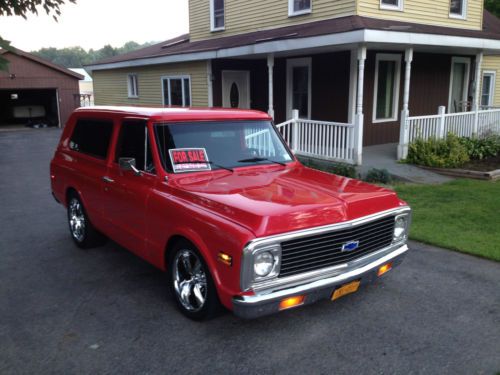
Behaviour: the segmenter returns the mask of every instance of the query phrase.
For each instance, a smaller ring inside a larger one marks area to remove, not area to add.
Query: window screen
[[[113,129],[113,122],[109,120],[78,119],[72,135],[70,139],[70,148],[75,151],[90,155],[102,159],[106,159],[109,145]]]

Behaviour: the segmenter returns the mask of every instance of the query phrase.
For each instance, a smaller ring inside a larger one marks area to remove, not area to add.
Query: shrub
[[[389,172],[385,169],[383,169],[371,168],[367,173],[366,178],[365,176],[365,181],[375,183],[389,184],[393,181],[392,177]]]
[[[494,135],[488,135],[481,138],[467,138],[469,137],[460,138],[460,143],[464,145],[470,158],[476,160],[481,160],[485,158],[494,157],[500,154],[500,136]]]
[[[456,135],[449,133],[446,139],[439,139],[431,138],[427,140],[418,139],[409,145],[407,161],[414,164],[432,167],[447,168],[453,168],[461,166],[470,160],[467,147],[462,144],[460,140]]]
[[[356,170],[354,166],[342,163],[338,163],[317,161],[309,158],[300,158],[300,161],[307,167],[323,171],[334,174],[351,178],[356,178]]]

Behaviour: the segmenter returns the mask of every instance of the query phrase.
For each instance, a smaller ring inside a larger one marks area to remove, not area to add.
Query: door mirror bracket
[[[142,173],[139,169],[136,168],[136,162],[135,158],[125,157],[123,157],[119,158],[119,168],[125,171],[133,171],[135,175],[139,176],[143,174]]]

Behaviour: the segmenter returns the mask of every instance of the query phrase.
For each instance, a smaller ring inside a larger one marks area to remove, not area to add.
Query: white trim
[[[357,86],[357,73],[358,69],[357,50],[350,50],[350,78],[349,91],[348,114],[348,123],[353,123],[356,111]]]
[[[454,0],[450,0],[450,5],[449,18],[465,20],[467,19],[467,8],[468,4],[467,0],[458,0],[462,2],[462,14],[459,14],[451,13],[451,1],[453,1]]]
[[[162,100],[162,105],[167,106],[171,106],[171,89],[170,80],[175,79],[181,79],[182,85],[181,83],[182,93],[182,107],[186,107],[185,98],[186,100],[185,94],[184,79],[189,79],[189,90],[190,106],[192,106],[193,100],[192,96],[191,79],[191,75],[166,75],[160,77],[161,86]],[[166,80],[169,82],[168,87],[168,91],[169,103],[165,103],[164,86],[164,81]]]
[[[242,107],[238,108],[249,109],[251,108],[251,98],[250,83],[251,85],[250,76],[250,71],[244,70],[223,70],[221,72],[222,94],[222,107],[230,108],[229,103],[224,103],[225,99],[228,98],[229,92],[226,92],[224,82],[224,76],[228,73],[241,74],[245,76],[246,86],[247,103]]]
[[[488,70],[483,70],[482,74],[480,92],[479,107],[483,106],[482,105],[483,87],[485,74],[492,77],[490,86],[489,99],[489,103],[486,105],[489,107],[493,106],[494,100],[495,91],[496,83],[496,71]]]
[[[134,99],[139,98],[139,97],[138,73],[128,73],[127,76],[127,90],[128,98]]]
[[[207,80],[208,100],[208,107],[213,107],[213,77],[212,64],[212,60],[207,60]]]
[[[293,86],[292,77],[293,67],[302,67],[306,66],[308,69],[308,114],[307,119],[311,119],[312,87],[312,57],[307,57],[305,58],[287,59],[287,69],[286,74],[287,78],[286,83],[286,99],[287,107],[286,118],[291,118],[293,109],[292,106],[292,90]]]
[[[449,97],[448,106],[448,113],[455,113],[452,110],[452,95],[453,73],[453,65],[456,63],[465,63],[467,67],[466,68],[465,77],[463,86],[463,90],[462,101],[467,101],[470,75],[470,71],[471,59],[463,57],[457,57],[453,56],[452,59],[450,69]]]
[[[381,43],[389,45],[399,44],[403,45],[424,46],[454,47],[463,49],[467,48],[484,50],[487,55],[488,51],[500,50],[500,40],[429,34],[384,30],[369,30],[365,29],[335,34],[330,34],[312,37],[271,41],[211,51],[196,52],[144,58],[104,64],[85,66],[90,71],[113,69],[191,61],[196,61],[223,58],[272,53],[279,53],[285,51],[296,51],[313,48],[359,43]]]
[[[398,120],[399,104],[400,89],[401,69],[401,54],[391,54],[379,53],[376,55],[375,76],[374,83],[373,104],[372,123],[394,122]],[[395,62],[395,74],[393,86],[393,95],[392,102],[393,108],[392,107],[393,114],[388,118],[376,119],[377,105],[377,101],[378,99],[377,94],[379,70],[379,61],[391,61]]]
[[[295,11],[294,8],[294,0],[289,0],[288,3],[288,16],[291,17],[303,15],[312,13],[312,6],[313,0],[310,0],[310,5],[309,9],[304,9],[299,11]]]
[[[214,0],[210,0],[210,31],[213,32],[221,31],[225,30],[225,10],[226,0],[222,0],[224,1],[223,5],[224,15],[224,26],[220,27],[215,27],[215,9]]]
[[[60,101],[59,93],[59,89],[56,89],[56,100],[57,104],[58,120],[59,123],[58,128],[61,128],[66,125],[64,124],[62,124],[61,121]]]
[[[405,9],[404,8],[403,0],[398,0],[398,5],[396,6],[388,4],[384,4],[383,1],[384,0],[380,0],[380,1],[379,5],[381,10],[402,11],[401,12]]]

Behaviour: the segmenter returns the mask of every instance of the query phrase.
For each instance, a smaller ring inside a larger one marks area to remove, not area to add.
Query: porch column
[[[212,60],[207,60],[207,78],[208,98],[208,107],[213,107],[213,83],[212,64]]]
[[[362,163],[363,132],[364,119],[363,108],[364,82],[364,73],[365,69],[366,53],[367,49],[366,46],[360,46],[357,51],[358,67],[357,88],[356,111],[355,119],[354,138],[354,160],[357,165],[361,165]]]
[[[479,110],[480,106],[481,74],[481,69],[483,58],[483,52],[481,52],[476,55],[475,66],[476,69],[475,72],[474,96],[473,109],[475,113],[474,120],[474,128],[473,132],[476,137],[478,135],[479,125]]]
[[[413,58],[413,48],[410,47],[405,50],[405,71],[403,103],[403,108],[401,112],[400,134],[400,138],[398,147],[397,156],[398,160],[406,158],[408,153],[408,147],[409,131],[407,121],[408,116],[409,118],[409,100],[410,92],[411,70],[411,66]]]
[[[274,120],[274,106],[273,87],[274,81],[273,77],[274,61],[274,55],[272,54],[268,54],[267,58],[268,74],[268,113]]]

